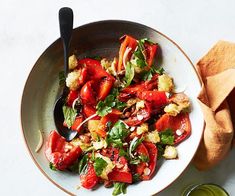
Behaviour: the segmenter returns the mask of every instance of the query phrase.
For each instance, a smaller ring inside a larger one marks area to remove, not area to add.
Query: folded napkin
[[[232,147],[233,136],[234,134],[233,126],[235,122],[235,44],[223,41],[219,41],[197,64],[196,67],[201,78],[202,82],[202,89],[198,97],[199,102],[201,106],[205,122],[205,127],[201,142],[193,161],[194,165],[200,170],[205,170],[211,168],[226,156]]]

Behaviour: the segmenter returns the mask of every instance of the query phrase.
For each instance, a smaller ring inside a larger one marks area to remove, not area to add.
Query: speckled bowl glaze
[[[172,183],[185,169],[192,159],[196,151],[200,141],[203,130],[204,123],[202,114],[196,98],[201,88],[200,81],[192,63],[187,56],[177,44],[163,34],[149,27],[134,22],[113,20],[108,20],[87,24],[74,29],[70,50],[72,54],[75,50],[81,57],[92,55],[100,55],[104,57],[113,57],[118,55],[119,39],[122,35],[127,34],[131,35],[137,38],[137,39],[147,37],[160,45],[161,51],[161,63],[166,71],[173,77],[177,88],[185,88],[185,93],[189,96],[192,103],[192,110],[190,117],[192,128],[192,132],[191,136],[177,147],[180,158],[176,160],[162,161],[158,164],[157,172],[151,181],[144,181],[134,185],[128,186],[127,195],[151,195],[159,192]],[[57,172],[50,170],[48,162],[44,155],[45,142],[41,150],[37,154],[35,151],[39,138],[38,130],[42,130],[44,139],[46,140],[50,131],[55,129],[53,117],[53,107],[56,99],[60,92],[58,78],[58,73],[63,70],[63,50],[61,40],[59,38],[49,46],[36,62],[31,71],[26,82],[23,94],[21,106],[21,118],[23,134],[27,147],[34,162],[41,171],[50,181],[69,194],[74,195],[111,195],[113,190],[100,187],[94,191],[90,191],[82,188],[78,190],[76,188],[79,183],[79,176],[67,172]]]

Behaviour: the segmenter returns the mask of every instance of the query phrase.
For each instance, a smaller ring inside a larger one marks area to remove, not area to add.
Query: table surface
[[[70,6],[75,12],[74,27],[90,22],[107,19],[117,19],[128,20],[138,22],[154,28],[170,37],[181,46],[195,64],[219,39],[235,42],[235,14],[234,10],[235,6],[235,1],[229,0],[220,1],[210,0],[205,1],[203,0],[192,1],[186,0],[147,0],[143,1],[139,0],[121,0],[117,1],[103,0],[78,0],[74,1],[70,0],[65,1],[51,0],[29,1],[31,0],[8,0],[6,1],[0,0],[0,43],[1,75],[0,80],[1,88],[0,115],[1,129],[0,133],[1,141],[0,172],[1,176],[0,181],[1,186],[0,191],[0,195],[66,195],[60,190],[46,179],[34,164],[28,153],[22,137],[20,121],[20,105],[21,97],[25,81],[32,67],[39,56],[51,43],[59,37],[58,22],[57,11],[64,6]],[[217,183],[223,186],[231,195],[235,195],[235,169],[233,169],[235,164],[235,151],[233,150],[226,159],[217,166],[211,170],[206,172],[200,172],[190,165],[182,175],[166,190],[158,195],[179,195],[184,188],[191,184],[203,182],[210,182]]]

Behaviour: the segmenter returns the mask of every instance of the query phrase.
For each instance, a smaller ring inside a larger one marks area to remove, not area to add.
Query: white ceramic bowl
[[[74,29],[71,45],[71,52],[76,50],[81,57],[88,55],[101,55],[105,57],[113,57],[118,55],[119,39],[123,34],[129,34],[137,38],[142,38],[147,37],[160,45],[161,51],[161,63],[166,71],[172,76],[177,87],[186,89],[185,93],[189,96],[192,103],[192,110],[190,117],[192,128],[192,132],[191,136],[177,147],[180,159],[164,161],[158,164],[156,175],[151,180],[128,186],[127,195],[151,195],[159,192],[172,183],[185,169],[193,157],[196,151],[200,141],[204,124],[203,117],[198,103],[196,98],[201,88],[200,81],[191,61],[177,44],[161,33],[155,30],[140,24],[126,21],[120,21],[110,20],[91,23]],[[53,117],[53,105],[60,91],[58,81],[58,75],[59,71],[63,70],[63,52],[61,40],[59,39],[50,45],[37,61],[31,71],[24,88],[21,106],[21,116],[22,128],[25,141],[31,156],[36,165],[49,180],[66,192],[72,195],[112,195],[112,189],[108,189],[101,187],[94,191],[90,191],[82,188],[78,190],[76,188],[79,183],[79,176],[66,172],[57,172],[50,170],[49,164],[44,155],[44,145],[39,153],[34,152],[39,140],[39,135],[38,130],[43,130],[44,141],[47,138],[50,131],[55,129]]]

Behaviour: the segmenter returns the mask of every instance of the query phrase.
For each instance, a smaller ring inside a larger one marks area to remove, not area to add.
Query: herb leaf
[[[129,133],[129,129],[127,129],[125,124],[121,121],[119,121],[121,120],[117,121],[109,132],[108,131],[107,142],[108,144],[113,143],[114,145],[114,146],[118,147],[122,147],[123,145],[122,143],[126,137],[127,137]]]
[[[166,130],[159,132],[160,140],[161,144],[169,145],[173,145],[174,143],[174,134],[172,130],[170,129],[166,129]]]
[[[115,196],[121,194],[121,193],[126,194],[126,184],[125,183],[117,182],[115,183],[114,184],[114,189],[112,195]]]
[[[50,169],[54,171],[58,171],[57,170],[53,163],[50,162],[49,165]]]
[[[155,144],[157,145],[158,153],[157,154],[157,158],[158,160],[161,159],[164,153],[165,147],[167,145],[164,145],[159,143]]]
[[[101,175],[103,170],[108,164],[105,160],[100,157],[97,157],[95,160],[94,164],[94,168],[97,176],[100,176]]]
[[[66,78],[64,71],[60,71],[62,72],[59,72],[59,85],[61,86],[65,84]]]
[[[74,173],[79,173],[79,161],[77,160],[76,159],[75,163],[73,163],[70,167],[69,165],[68,170]]]
[[[149,162],[149,157],[145,155],[142,154],[136,158],[132,159],[129,163],[131,164],[135,164],[136,165],[140,163],[141,162]]]
[[[153,66],[149,69],[151,70],[145,71],[143,71],[142,74],[142,79],[146,81],[149,80],[151,80],[153,76],[153,75],[157,73],[157,74],[162,75],[164,73],[164,69],[161,67],[157,68],[159,67]]]
[[[111,93],[108,95],[104,101],[99,101],[96,107],[97,111],[97,114],[102,117],[107,115],[107,114],[112,112],[112,108],[116,108],[120,110],[124,108],[126,105],[126,103],[124,103],[120,101],[119,101],[117,97],[119,93],[118,91],[119,90],[115,88],[113,89],[112,89]]]
[[[62,108],[65,121],[69,129],[73,124],[77,115],[77,110],[70,107],[64,105]]]
[[[119,151],[119,156],[124,156],[128,161],[130,158],[128,152],[128,148],[126,152],[123,148],[120,148]]]
[[[145,38],[138,40],[143,43],[148,42],[150,44],[156,44],[156,43],[152,41],[148,38]]]
[[[87,166],[88,162],[88,156],[85,154],[80,161],[78,166],[78,170],[79,174],[84,173],[85,173],[86,170],[88,165]]]
[[[110,138],[111,137],[113,139],[121,139],[121,140],[125,139],[125,137],[129,134],[129,130],[127,129],[125,124],[121,121],[120,120],[116,122],[108,134]]]
[[[136,173],[134,175],[133,173],[132,179],[133,177],[133,181],[134,183],[140,181],[141,179],[140,178],[140,174]]]
[[[133,79],[135,74],[135,70],[133,64],[129,62],[127,62],[127,65],[125,71],[125,75],[124,79],[125,83],[125,87],[126,87],[130,85]]]

